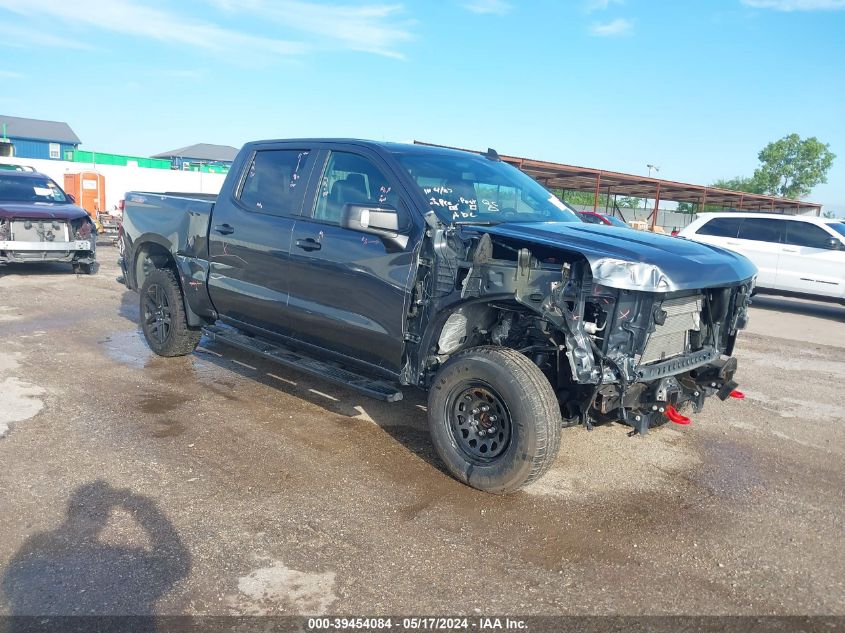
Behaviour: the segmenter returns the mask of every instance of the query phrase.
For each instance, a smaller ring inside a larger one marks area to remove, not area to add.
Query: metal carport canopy
[[[655,210],[661,201],[685,202],[719,206],[741,211],[754,211],[795,214],[811,212],[818,216],[821,214],[821,204],[766,195],[748,193],[629,174],[499,154],[501,159],[517,167],[548,188],[595,193],[594,208],[598,209],[598,198],[600,194],[628,196],[655,200]],[[448,147],[414,140],[414,144]]]

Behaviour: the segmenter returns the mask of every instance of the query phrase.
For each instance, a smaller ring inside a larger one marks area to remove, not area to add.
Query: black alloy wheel
[[[147,332],[160,345],[164,345],[168,338],[172,327],[172,317],[170,304],[165,289],[159,284],[150,284],[146,289],[144,304],[144,320]]]

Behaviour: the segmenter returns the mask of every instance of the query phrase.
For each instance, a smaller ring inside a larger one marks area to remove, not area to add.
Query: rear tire
[[[557,398],[546,376],[526,357],[512,349],[491,346],[473,348],[449,360],[436,376],[428,397],[428,417],[432,439],[437,451],[450,473],[462,482],[483,491],[501,494],[513,492],[535,481],[547,471],[556,458],[560,443],[561,414]]]
[[[151,350],[161,356],[170,357],[187,355],[193,352],[201,337],[201,329],[188,326],[181,288],[172,269],[155,269],[146,278],[140,290],[140,314],[142,331]]]

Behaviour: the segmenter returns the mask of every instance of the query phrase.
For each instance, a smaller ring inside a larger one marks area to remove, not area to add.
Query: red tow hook
[[[691,419],[677,411],[672,405],[667,405],[665,408],[665,414],[670,421],[676,424],[683,425],[691,425]]]
[[[730,394],[730,397],[733,398],[741,400],[745,399],[745,394],[741,391],[737,390],[733,390]]]

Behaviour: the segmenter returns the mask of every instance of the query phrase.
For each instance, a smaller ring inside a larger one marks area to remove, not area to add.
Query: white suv
[[[732,212],[702,214],[679,233],[680,237],[725,248],[739,253],[750,259],[758,267],[757,290],[765,293],[800,296],[845,302],[845,221],[802,216]]]

